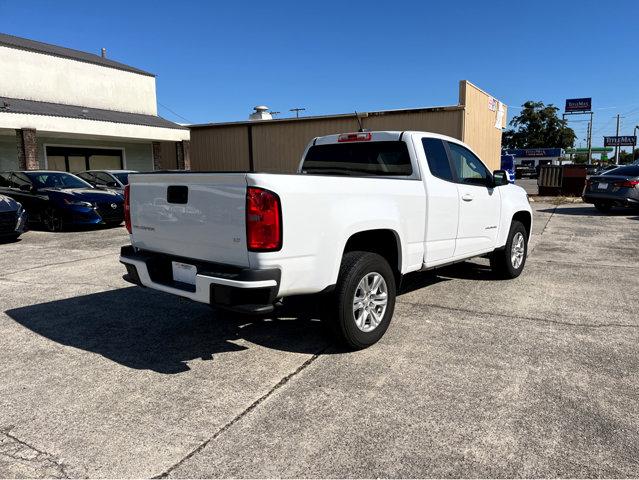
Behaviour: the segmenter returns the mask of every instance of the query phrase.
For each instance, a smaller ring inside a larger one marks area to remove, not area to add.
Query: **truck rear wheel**
[[[363,349],[375,343],[383,336],[389,325],[394,311],[396,292],[396,287],[394,274],[387,261],[379,255],[371,252],[354,251],[344,254],[336,287],[333,293],[333,297],[324,320],[328,322],[333,334],[339,342],[351,349]]]
[[[493,252],[490,258],[490,262],[492,270],[499,278],[506,279],[510,279],[518,277],[523,270],[526,260],[527,255],[528,235],[525,226],[517,220],[513,220],[505,247],[501,250]]]

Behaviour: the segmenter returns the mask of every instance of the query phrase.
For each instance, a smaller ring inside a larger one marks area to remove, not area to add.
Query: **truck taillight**
[[[131,223],[130,210],[130,186],[127,184],[124,188],[124,216],[125,226],[128,232],[132,233]]]
[[[281,211],[280,199],[275,193],[261,188],[253,187],[248,187],[246,195],[246,217],[247,247],[249,251],[276,251],[280,249],[282,245],[282,234]]]
[[[372,138],[372,134],[369,132],[361,132],[357,133],[348,133],[339,135],[338,142],[347,142],[366,141],[370,141]]]

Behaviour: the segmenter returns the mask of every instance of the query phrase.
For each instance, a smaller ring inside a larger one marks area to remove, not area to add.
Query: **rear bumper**
[[[604,202],[609,203],[620,206],[639,206],[639,199],[630,197],[626,197],[613,194],[605,193],[598,193],[584,192],[582,198],[585,203],[595,203]]]
[[[127,267],[127,274],[124,278],[131,283],[188,298],[192,300],[244,313],[267,313],[271,311],[279,289],[281,274],[279,269],[254,270],[223,264],[218,264],[135,249],[131,246],[123,246],[121,250],[120,261]],[[172,261],[195,265],[197,270],[195,285],[173,281],[171,266]]]

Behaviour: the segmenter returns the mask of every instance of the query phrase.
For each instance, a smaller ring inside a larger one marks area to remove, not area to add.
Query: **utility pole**
[[[590,121],[588,127],[588,164],[591,164],[592,160],[592,141],[593,119],[593,113],[591,110],[590,115]]]
[[[617,144],[615,147],[615,164],[619,165],[619,147]],[[616,131],[616,137],[619,137],[620,121],[620,116],[621,115],[617,114]],[[618,143],[618,142],[619,141],[615,142]]]
[[[304,111],[307,109],[303,108],[294,108],[290,109],[291,112],[295,112],[296,116],[296,118],[299,118],[299,113],[300,111]]]

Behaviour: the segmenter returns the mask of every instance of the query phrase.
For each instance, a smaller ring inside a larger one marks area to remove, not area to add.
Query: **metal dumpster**
[[[587,174],[587,165],[571,164],[562,166],[548,165],[540,166],[540,173],[538,179],[539,195],[544,196],[555,196],[559,195],[572,196],[581,196],[584,187]]]
[[[581,196],[584,188],[587,174],[587,165],[572,164],[563,166],[561,190],[561,193],[566,196]]]

